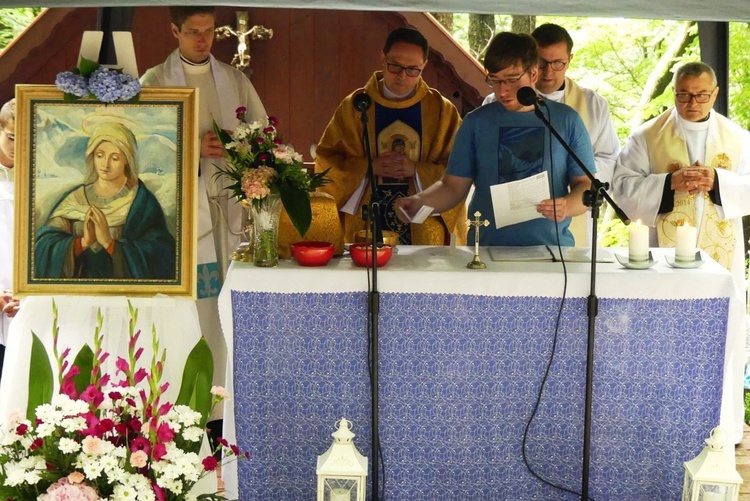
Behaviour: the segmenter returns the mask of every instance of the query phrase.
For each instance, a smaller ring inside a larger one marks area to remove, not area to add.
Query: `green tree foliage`
[[[17,8],[13,9],[0,9],[0,49],[4,49],[11,41],[27,27],[42,10],[41,8]]]
[[[750,23],[743,23],[736,22],[730,23],[729,32],[730,59],[729,64],[729,114],[731,118],[746,129],[750,129],[750,93],[750,68],[747,63],[750,54]]]

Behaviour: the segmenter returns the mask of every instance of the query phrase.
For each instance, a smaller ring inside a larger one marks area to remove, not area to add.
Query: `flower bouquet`
[[[138,346],[141,331],[133,332],[138,312],[132,308],[127,359],[118,358],[116,375],[121,377],[116,381],[102,370],[102,364],[109,356],[102,350],[101,313],[94,336],[94,350],[84,345],[71,365],[68,360],[69,349],[58,355],[57,311],[53,302],[53,350],[58,369],[59,394],[52,395],[52,371],[44,347],[38,337],[32,336],[32,367],[35,392],[30,387],[28,416],[14,413],[0,425],[0,499],[61,501],[66,500],[224,500],[219,494],[195,494],[190,491],[200,479],[218,467],[219,461],[210,453],[202,458],[199,454],[209,410],[227,396],[222,388],[207,389],[206,371],[195,370],[211,356],[204,339],[198,343],[188,358],[178,401],[186,400],[191,406],[160,401],[169,384],[161,382],[165,358],[165,350],[158,359],[159,347],[156,333],[152,332],[153,355],[149,371],[136,365],[144,349]],[[222,460],[243,457],[237,447],[220,438],[217,453],[223,453]],[[44,401],[32,409],[33,402]]]
[[[231,133],[223,130],[214,122],[214,130],[225,150],[226,167],[217,166],[217,175],[224,176],[230,180],[228,187],[234,197],[250,209],[255,230],[254,239],[254,263],[261,266],[275,265],[278,259],[277,244],[278,217],[282,204],[295,228],[303,237],[311,225],[312,215],[309,193],[328,182],[327,171],[312,175],[304,168],[302,156],[289,145],[283,143],[276,130],[277,120],[270,116],[264,121],[247,122],[245,117],[246,107],[241,107],[236,110],[239,125]]]
[[[107,103],[118,101],[132,101],[136,99],[142,88],[137,78],[120,70],[104,67],[95,62],[82,57],[78,65],[74,70],[58,73],[55,82],[56,86],[65,93],[65,100],[72,101],[83,98],[94,99]]]

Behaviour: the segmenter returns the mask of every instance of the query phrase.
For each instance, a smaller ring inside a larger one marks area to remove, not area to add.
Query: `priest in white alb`
[[[651,246],[676,247],[676,228],[686,223],[697,228],[697,247],[730,271],[734,278],[738,297],[745,299],[745,263],[742,217],[750,213],[750,133],[712,109],[719,91],[714,70],[704,63],[692,62],[677,68],[673,83],[676,105],[632,131],[615,166],[613,185],[615,199],[632,221],[639,219],[651,228]],[[725,349],[732,356],[724,376],[730,378],[730,385],[725,385],[724,399],[731,398],[734,416],[727,416],[724,408],[722,419],[726,425],[731,418],[732,436],[736,444],[741,440],[743,409],[742,378],[744,358],[744,324],[742,335],[730,336],[737,342]],[[731,385],[731,396],[725,393]]]
[[[171,29],[179,47],[169,55],[164,63],[150,69],[140,78],[143,86],[183,86],[196,87],[199,91],[198,115],[199,119],[200,151],[198,210],[198,297],[197,306],[202,332],[212,350],[214,358],[214,384],[224,386],[226,358],[226,349],[219,320],[217,298],[228,267],[229,257],[239,244],[242,230],[246,222],[240,204],[231,198],[224,179],[216,176],[217,165],[222,165],[224,156],[223,146],[213,131],[213,121],[226,130],[232,130],[238,125],[237,108],[243,107],[248,121],[266,120],[266,113],[258,94],[245,74],[233,67],[218,60],[210,53],[215,35],[215,7],[170,7],[172,20]]]

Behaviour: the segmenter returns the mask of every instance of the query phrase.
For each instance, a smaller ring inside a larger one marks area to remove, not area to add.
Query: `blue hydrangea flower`
[[[120,100],[126,101],[131,99],[137,95],[141,89],[141,85],[138,79],[129,74],[121,73],[120,76],[121,83],[120,96]]]
[[[89,95],[89,91],[86,80],[83,76],[74,73],[70,71],[66,71],[58,74],[55,81],[56,86],[63,92],[79,97],[85,97]]]
[[[93,72],[89,78],[89,89],[99,101],[110,103],[119,99],[121,94],[121,86],[120,73],[115,70],[103,67],[99,67]]]

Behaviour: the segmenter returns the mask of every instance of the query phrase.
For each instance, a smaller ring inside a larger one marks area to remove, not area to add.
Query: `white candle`
[[[676,228],[676,239],[675,260],[682,261],[694,261],[696,252],[697,229],[687,223]]]
[[[640,220],[639,220],[634,224],[629,225],[629,260],[633,262],[638,262],[647,261],[649,258],[649,228],[642,224]]]

